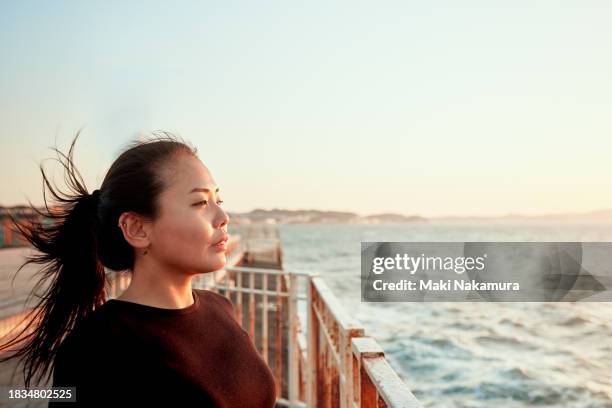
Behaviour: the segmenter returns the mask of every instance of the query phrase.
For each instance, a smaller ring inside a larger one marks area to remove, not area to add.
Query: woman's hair
[[[22,321],[24,326],[17,335],[0,345],[0,351],[11,350],[10,356],[2,358],[0,362],[17,357],[23,362],[25,386],[29,387],[32,379],[49,379],[58,347],[79,322],[105,301],[105,267],[116,271],[133,270],[135,258],[134,249],[124,238],[118,223],[119,216],[126,211],[134,212],[149,220],[155,220],[159,214],[158,197],[168,186],[168,173],[173,167],[173,159],[182,154],[197,156],[197,150],[169,132],[157,131],[130,143],[110,167],[99,190],[89,194],[81,176],[75,167],[73,159],[74,146],[81,131],[77,131],[67,155],[54,148],[57,158],[65,170],[64,179],[71,191],[64,193],[52,187],[41,164],[45,209],[39,210],[28,200],[30,207],[42,218],[26,223],[20,223],[9,213],[12,224],[39,253],[27,257],[16,273],[29,263],[45,265],[38,273],[40,277],[29,296],[28,301],[34,295],[40,299]],[[57,202],[54,207],[49,208],[45,192],[45,184]]]

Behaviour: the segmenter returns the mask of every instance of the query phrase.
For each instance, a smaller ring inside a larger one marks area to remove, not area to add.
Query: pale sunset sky
[[[51,145],[66,150],[78,128],[84,128],[75,150],[76,163],[91,191],[99,187],[104,175],[123,147],[140,133],[160,128],[177,133],[195,145],[220,187],[227,211],[241,212],[259,208],[313,209],[351,211],[361,214],[392,212],[425,216],[531,214],[582,212],[612,207],[612,3],[608,1],[445,1],[358,2],[354,1],[258,2],[17,1],[0,3],[0,205],[42,204],[42,181],[37,163],[54,156]],[[44,165],[60,184],[62,180],[59,164],[48,159]]]

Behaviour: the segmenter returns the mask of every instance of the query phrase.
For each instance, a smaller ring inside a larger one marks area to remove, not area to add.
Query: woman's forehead
[[[194,159],[195,160],[183,161],[177,166],[171,185],[171,189],[178,193],[185,194],[189,194],[197,190],[210,190],[210,192],[215,192],[218,188],[214,179],[206,166],[198,160]]]

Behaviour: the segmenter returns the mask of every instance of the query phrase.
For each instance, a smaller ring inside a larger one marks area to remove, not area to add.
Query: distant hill
[[[363,216],[350,212],[333,211],[311,210],[290,210],[274,208],[270,210],[260,209],[256,209],[246,213],[230,213],[229,215],[233,222],[240,223],[268,223],[281,224],[304,223],[335,223],[358,224],[410,223],[413,222],[427,222],[425,218],[417,216],[406,216],[399,214],[386,213]]]
[[[380,214],[376,214],[363,217],[365,219],[373,221],[375,223],[400,223],[425,222],[429,221],[425,218],[420,216],[407,216],[399,214],[391,213],[384,213]]]
[[[458,216],[440,217],[430,220],[440,222],[495,222],[612,222],[612,209],[604,209],[582,213],[570,213],[550,214],[532,215],[510,214],[503,216],[482,216],[464,217]]]
[[[503,216],[455,216],[428,218],[416,215],[406,215],[394,213],[383,213],[361,216],[352,212],[313,210],[315,209],[291,210],[274,208],[269,210],[259,208],[246,213],[229,213],[233,223],[266,223],[281,224],[304,223],[334,223],[357,224],[386,224],[409,223],[421,223],[425,222],[434,223],[492,223],[551,222],[612,222],[612,209],[605,209],[584,213],[551,214],[533,215],[510,214]]]

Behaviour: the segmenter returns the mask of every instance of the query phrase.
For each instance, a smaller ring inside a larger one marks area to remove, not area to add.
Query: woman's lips
[[[225,253],[227,251],[227,247],[226,246],[225,241],[221,242],[223,243],[212,245],[213,250],[218,251],[216,252],[221,252]]]
[[[226,244],[228,239],[226,238],[225,238],[219,242],[218,243],[213,245],[214,247],[219,248],[225,248]]]

